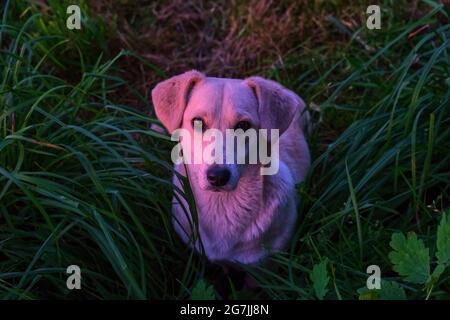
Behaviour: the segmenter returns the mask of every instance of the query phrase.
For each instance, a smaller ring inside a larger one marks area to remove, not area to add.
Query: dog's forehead
[[[189,104],[198,111],[202,110],[205,112],[219,114],[252,113],[250,114],[256,113],[257,102],[256,98],[250,87],[242,79],[215,78],[211,77],[207,77],[197,84],[194,88],[190,98]]]

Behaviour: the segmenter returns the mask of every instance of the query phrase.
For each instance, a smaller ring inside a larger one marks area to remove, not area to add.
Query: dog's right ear
[[[298,112],[304,110],[305,106],[303,100],[296,94],[274,81],[265,79],[257,76],[253,76],[244,80],[253,91],[258,101],[259,106],[258,110],[260,118],[260,122],[261,128],[268,129],[277,129],[280,131],[280,135],[288,128]]]
[[[168,131],[170,133],[181,126],[184,111],[187,105],[190,93],[195,84],[205,78],[205,75],[195,70],[193,70],[173,77],[158,84],[152,91],[152,99],[157,118],[159,119]]]

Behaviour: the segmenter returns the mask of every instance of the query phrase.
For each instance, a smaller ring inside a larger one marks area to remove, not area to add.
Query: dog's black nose
[[[211,166],[207,171],[207,179],[212,186],[219,187],[226,185],[230,178],[230,172],[227,168],[219,166]]]

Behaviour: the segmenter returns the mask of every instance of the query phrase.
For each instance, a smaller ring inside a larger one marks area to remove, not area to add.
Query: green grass
[[[154,120],[149,114],[152,107],[146,96],[121,77],[121,61],[128,59],[143,60],[127,50],[115,56],[108,51],[109,31],[101,17],[86,16],[80,34],[64,28],[65,8],[60,2],[49,1],[53,11],[47,16],[23,0],[3,3],[0,45],[0,274],[0,299],[70,298],[87,299],[183,299],[211,292],[204,279],[210,279],[205,259],[187,250],[172,229],[170,214],[171,186],[170,140],[147,129]],[[444,212],[449,212],[450,158],[450,24],[444,7],[430,1],[421,19],[395,20],[394,13],[402,10],[386,0],[385,12],[390,18],[380,31],[346,30],[338,19],[330,19],[330,27],[340,33],[343,29],[352,34],[346,45],[332,52],[321,47],[307,51],[295,50],[284,57],[285,65],[259,71],[299,93],[310,107],[317,126],[309,140],[313,161],[310,173],[298,190],[302,198],[296,232],[286,252],[274,255],[272,268],[248,268],[262,288],[257,292],[234,291],[232,297],[287,299],[357,299],[366,283],[366,267],[373,264],[380,266],[383,281],[402,288],[408,298],[450,299],[450,265],[431,284],[411,283],[397,273],[389,257],[392,234],[414,232],[430,251],[431,262],[435,263],[437,229]],[[74,263],[82,268],[82,290],[71,291],[66,288],[66,268]],[[122,91],[132,92],[147,112],[119,103]],[[375,49],[371,53],[358,41],[356,35],[364,35],[363,41]],[[410,39],[407,35],[425,25],[430,27]]]

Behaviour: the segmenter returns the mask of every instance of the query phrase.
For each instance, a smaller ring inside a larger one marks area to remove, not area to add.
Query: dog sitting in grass
[[[298,200],[295,186],[303,180],[310,166],[310,156],[305,136],[305,132],[309,122],[309,117],[302,99],[294,93],[275,82],[258,77],[243,79],[213,78],[193,70],[160,82],[152,91],[152,99],[157,117],[171,135],[178,129],[183,129],[195,136],[196,125],[200,125],[201,130],[214,129],[226,135],[226,129],[246,131],[252,129],[278,130],[279,139],[272,141],[271,136],[267,139],[271,144],[278,143],[277,173],[261,175],[265,165],[259,162],[253,163],[238,163],[224,158],[221,164],[205,161],[198,163],[175,163],[175,171],[188,178],[195,200],[198,218],[198,226],[201,242],[193,236],[195,228],[188,204],[176,189],[173,201],[173,221],[175,229],[184,241],[199,251],[203,250],[210,261],[217,262],[235,262],[243,264],[255,264],[260,262],[272,252],[282,250],[289,240],[296,222]],[[180,180],[175,173],[174,183],[178,190],[183,190]],[[243,148],[247,160],[250,147],[248,141]],[[223,149],[227,159],[230,150],[226,150],[228,145],[224,143]],[[184,138],[183,144],[189,142],[195,145],[194,139]],[[200,145],[204,147],[209,143],[203,141]],[[189,151],[196,152],[196,146]],[[186,151],[183,147],[183,155],[186,156]]]

